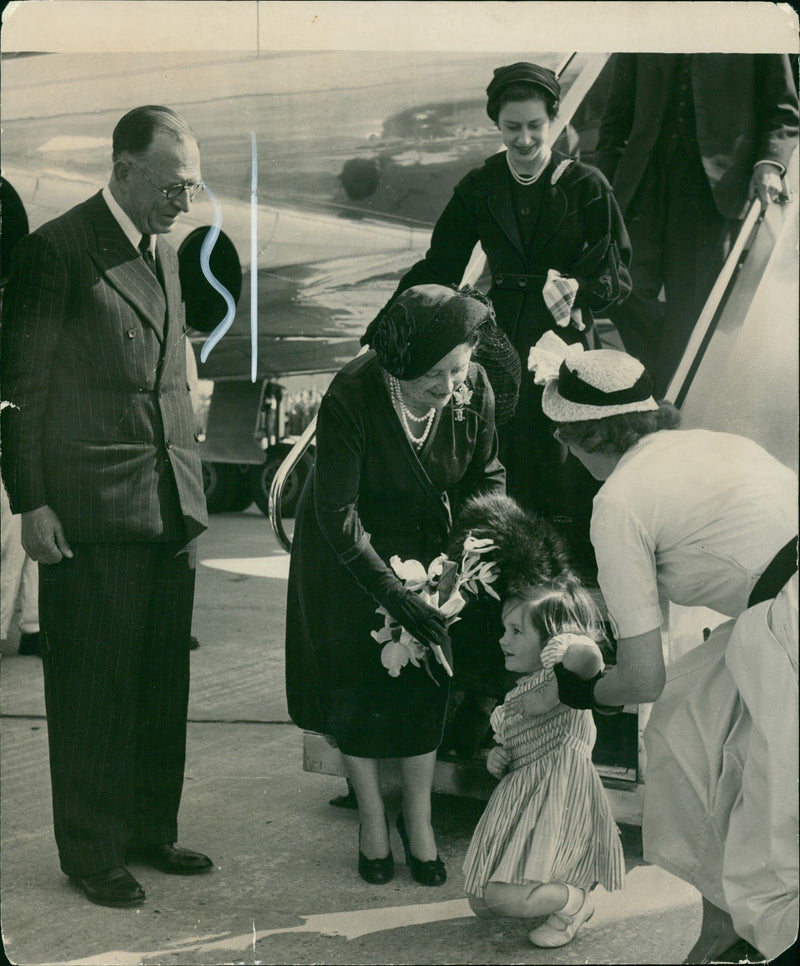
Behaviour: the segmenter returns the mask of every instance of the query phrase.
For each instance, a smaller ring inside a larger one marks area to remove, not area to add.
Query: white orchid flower
[[[378,644],[384,644],[392,640],[394,636],[392,630],[388,624],[378,630],[371,630],[371,636]]]
[[[446,554],[439,554],[430,564],[427,571],[427,577],[429,581],[434,580],[442,575],[444,562],[447,562],[448,558]]]
[[[381,663],[388,671],[390,676],[394,677],[398,677],[401,669],[409,662],[409,656],[407,648],[400,642],[392,641],[384,646],[381,652]]]
[[[466,600],[459,591],[455,591],[446,602],[439,607],[439,611],[446,619],[453,618],[466,606]]]
[[[484,553],[491,549],[496,549],[491,538],[476,538],[469,532],[463,544],[463,551],[465,555],[471,553]]]
[[[428,578],[428,574],[425,568],[419,561],[412,559],[404,561],[396,555],[390,558],[390,565],[397,576],[411,589],[416,589],[415,585],[424,586],[427,582]]]

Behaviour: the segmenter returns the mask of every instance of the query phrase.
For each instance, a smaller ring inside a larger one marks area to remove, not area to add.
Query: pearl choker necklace
[[[523,175],[516,171],[512,164],[507,150],[506,157],[508,167],[512,176],[520,185],[529,186],[535,183],[539,178],[549,163],[551,152],[547,149],[542,156],[542,163],[537,172],[532,175]]]
[[[424,416],[418,417],[411,413],[403,398],[399,380],[391,374],[387,374],[391,397],[399,410],[402,424],[407,437],[414,446],[418,448],[422,447],[429,435],[431,430],[436,411],[434,407],[430,408]],[[409,420],[425,424],[422,435],[418,437],[412,432]]]

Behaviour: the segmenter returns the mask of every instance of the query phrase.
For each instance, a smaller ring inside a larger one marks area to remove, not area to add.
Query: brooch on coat
[[[466,382],[462,382],[454,391],[452,396],[454,412],[454,416],[457,421],[463,421],[464,417],[464,408],[470,405],[472,399],[473,391],[468,388]]]

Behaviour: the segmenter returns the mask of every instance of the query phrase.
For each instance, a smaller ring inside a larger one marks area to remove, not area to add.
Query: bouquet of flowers
[[[390,565],[407,589],[417,593],[425,602],[439,611],[448,626],[460,619],[459,614],[467,604],[467,595],[477,595],[481,587],[491,596],[500,599],[492,586],[498,575],[494,564],[484,559],[485,555],[497,549],[490,538],[479,539],[468,533],[464,541],[460,565],[442,553],[434,559],[426,569],[419,561],[413,559],[402,561],[397,555],[390,558]],[[428,663],[428,648],[418,641],[380,605],[375,612],[384,618],[383,628],[371,631],[371,636],[382,646],[381,662],[391,676],[398,677],[401,669],[410,663],[418,668],[423,661],[429,675],[433,678]],[[441,648],[433,645],[433,654],[451,677],[453,672]]]

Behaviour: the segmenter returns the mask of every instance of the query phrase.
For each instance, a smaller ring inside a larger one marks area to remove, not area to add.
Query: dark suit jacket
[[[14,512],[24,512],[48,503],[59,516],[69,541],[138,541],[164,537],[165,513],[184,522],[188,539],[198,535],[207,523],[201,471],[185,364],[184,323],[176,252],[161,238],[156,250],[167,295],[116,222],[100,193],[24,237],[15,250],[10,278],[3,295],[2,360],[2,397],[12,404],[3,410],[2,473]]]
[[[756,161],[774,161],[786,167],[796,143],[798,128],[797,96],[787,55],[692,54],[691,75],[697,141],[703,165],[719,213],[726,218],[743,218],[746,209],[748,185]],[[625,214],[656,146],[672,88],[676,61],[675,54],[617,54],[612,82],[598,140],[597,163],[612,184],[621,209]]]

